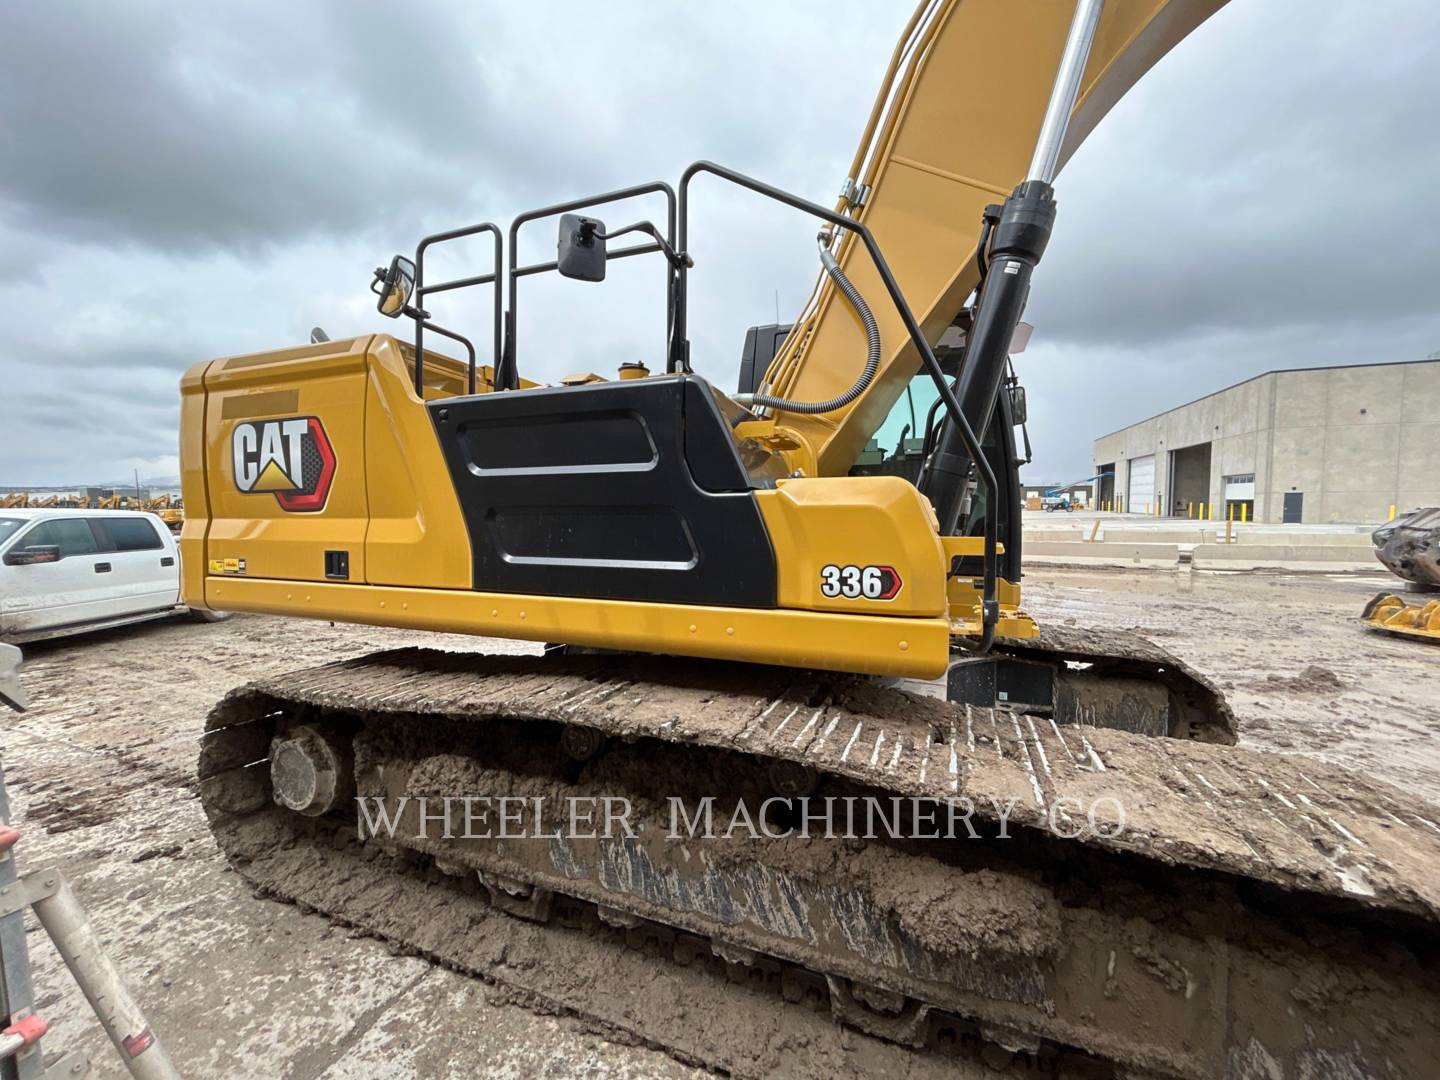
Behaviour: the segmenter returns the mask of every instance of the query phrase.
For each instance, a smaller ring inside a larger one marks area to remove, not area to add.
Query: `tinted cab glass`
[[[59,548],[61,559],[93,554],[99,551],[99,544],[88,522],[83,518],[45,521],[38,524],[21,538],[20,546],[24,548],[54,546]]]

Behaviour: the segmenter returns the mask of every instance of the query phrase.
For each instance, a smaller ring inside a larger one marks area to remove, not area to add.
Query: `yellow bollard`
[[[1202,502],[1199,508],[1199,520],[1206,521],[1206,503]]]
[[[1389,514],[1387,520],[1393,521],[1396,517],[1396,505],[1392,503],[1389,507]]]
[[[1193,502],[1187,502],[1187,519],[1193,519],[1194,515],[1194,506]]]
[[[1249,504],[1242,501],[1240,508],[1241,515],[1240,517],[1241,523],[1246,523],[1248,519],[1248,512]]]

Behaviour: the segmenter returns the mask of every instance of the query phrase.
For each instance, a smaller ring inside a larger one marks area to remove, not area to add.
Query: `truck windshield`
[[[25,523],[22,519],[4,517],[0,517],[0,547]]]

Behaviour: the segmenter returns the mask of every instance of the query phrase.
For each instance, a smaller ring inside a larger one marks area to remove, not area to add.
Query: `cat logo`
[[[335,454],[319,418],[307,416],[238,423],[232,433],[232,461],[236,487],[243,493],[273,493],[281,509],[292,512],[323,511],[336,468]]]

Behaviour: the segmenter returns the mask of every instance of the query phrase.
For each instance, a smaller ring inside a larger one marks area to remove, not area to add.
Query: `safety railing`
[[[992,468],[947,379],[869,229],[859,221],[713,162],[697,161],[684,172],[679,187],[678,253],[688,257],[688,218],[690,185],[696,176],[707,173],[853,233],[861,240],[925,367],[934,382],[949,419],[959,433],[985,490],[983,620],[982,637],[975,647],[980,652],[990,648],[999,614],[997,591],[997,481]],[[676,270],[675,324],[672,334],[671,364],[688,370],[687,309],[688,267],[684,262]]]
[[[508,274],[508,309],[505,315],[505,338],[501,364],[502,373],[497,370],[496,387],[502,389],[518,389],[517,340],[518,283],[521,277],[556,271],[559,263],[554,260],[518,266],[518,244],[520,228],[525,224],[571,212],[604,205],[649,194],[664,194],[667,205],[666,239],[673,250],[676,238],[677,198],[671,186],[661,180],[574,200],[522,213],[513,220],[509,230],[510,268]],[[669,355],[675,320],[676,289],[674,268],[667,266],[666,301],[667,305],[666,346]],[[633,245],[607,253],[607,261],[654,253],[663,253],[662,245],[653,242]]]
[[[926,370],[936,385],[939,399],[972,460],[985,495],[982,636],[974,648],[983,651],[991,645],[999,616],[997,558],[998,486],[995,473],[869,228],[855,219],[715,163],[698,160],[683,173],[678,192],[660,180],[531,210],[514,218],[508,231],[509,267],[504,269],[502,240],[497,226],[487,223],[424,238],[416,252],[416,304],[422,310],[425,295],[489,283],[495,287],[493,323],[495,366],[494,387],[498,390],[518,390],[518,285],[520,278],[559,270],[558,259],[522,265],[518,261],[519,230],[528,223],[651,194],[663,194],[667,202],[665,242],[640,243],[606,253],[606,261],[653,253],[668,254],[666,276],[666,365],[668,373],[691,371],[687,330],[688,286],[688,219],[691,184],[696,177],[706,173],[809,215],[860,238]],[[484,232],[494,234],[495,272],[431,285],[423,283],[423,255],[430,246]],[[468,340],[420,317],[416,329],[416,391],[423,398],[423,333],[427,328],[465,344],[470,356],[469,393],[475,393],[475,353]],[[502,273],[507,283],[507,302],[502,306],[499,292]]]
[[[415,285],[414,306],[422,313],[415,320],[415,392],[423,401],[424,353],[424,334],[427,329],[458,342],[467,349],[468,357],[467,392],[473,395],[476,391],[476,353],[473,345],[467,338],[430,321],[424,305],[425,296],[493,283],[493,354],[496,365],[501,352],[501,322],[503,312],[501,286],[504,262],[502,234],[495,224],[486,222],[480,224],[427,236],[417,245],[415,257]],[[424,279],[424,261],[427,250],[437,245],[489,232],[493,236],[493,272],[426,285]]]

